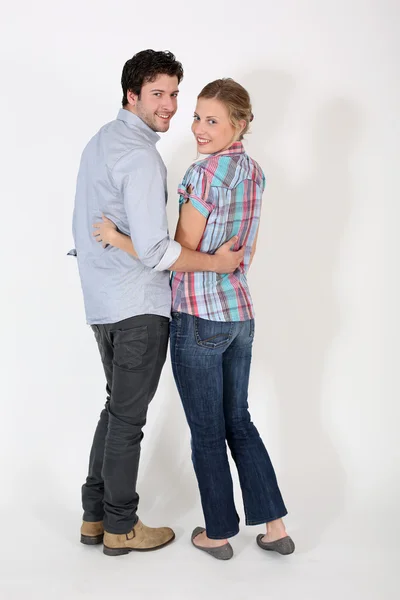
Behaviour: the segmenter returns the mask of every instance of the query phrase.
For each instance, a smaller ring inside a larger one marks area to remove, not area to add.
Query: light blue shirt
[[[156,142],[161,138],[139,118],[128,110],[120,109],[116,120],[102,127],[84,149],[78,174],[73,221],[73,233],[86,313],[86,319],[89,324],[114,323],[124,319],[143,314],[152,314],[170,317],[171,295],[168,269],[180,256],[181,246],[169,237],[166,210],[167,193],[166,168],[156,148]],[[93,236],[93,223],[101,221],[102,213],[113,221],[121,232],[131,236],[138,259],[123,251],[111,246],[104,248]]]

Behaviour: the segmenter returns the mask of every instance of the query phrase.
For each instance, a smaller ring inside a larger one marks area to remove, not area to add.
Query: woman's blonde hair
[[[202,98],[211,99],[217,99],[224,104],[228,111],[229,118],[232,125],[235,129],[240,130],[239,122],[244,119],[246,126],[241,132],[238,140],[241,141],[249,129],[250,123],[253,119],[252,107],[249,94],[245,88],[231,78],[223,78],[214,81],[206,85],[198,95],[198,99]]]

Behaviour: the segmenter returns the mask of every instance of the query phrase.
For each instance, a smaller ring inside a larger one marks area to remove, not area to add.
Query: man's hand
[[[214,257],[216,262],[215,265],[215,272],[225,274],[234,272],[244,260],[245,248],[241,248],[240,250],[236,251],[232,251],[231,248],[238,240],[238,236],[235,236],[225,243],[215,252]]]
[[[93,228],[94,230],[92,235],[96,238],[96,241],[101,242],[104,249],[108,245],[114,245],[113,243],[117,227],[112,221],[103,215],[102,216],[102,223],[93,223]]]

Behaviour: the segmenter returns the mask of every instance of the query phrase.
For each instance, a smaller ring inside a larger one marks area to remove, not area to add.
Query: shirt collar
[[[155,144],[156,142],[160,140],[160,136],[154,131],[141,119],[137,115],[126,109],[122,108],[118,111],[117,119],[123,121],[130,127],[137,129],[147,137],[147,139]]]
[[[230,147],[225,150],[216,153],[211,156],[220,156],[237,154],[241,154],[245,152],[244,146],[243,146],[242,142],[238,141],[233,143]]]

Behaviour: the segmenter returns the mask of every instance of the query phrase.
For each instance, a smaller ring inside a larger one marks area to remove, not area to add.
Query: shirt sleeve
[[[166,208],[166,193],[162,168],[157,157],[150,149],[145,148],[138,150],[134,150],[128,153],[118,161],[112,172],[114,182],[122,195],[129,225],[131,239],[140,260],[144,265],[157,271],[167,270],[178,258],[181,252],[181,245],[169,237]]]
[[[180,207],[188,201],[207,219],[214,207],[210,195],[210,184],[206,173],[204,169],[196,165],[192,165],[188,170],[181,184],[178,189]]]

